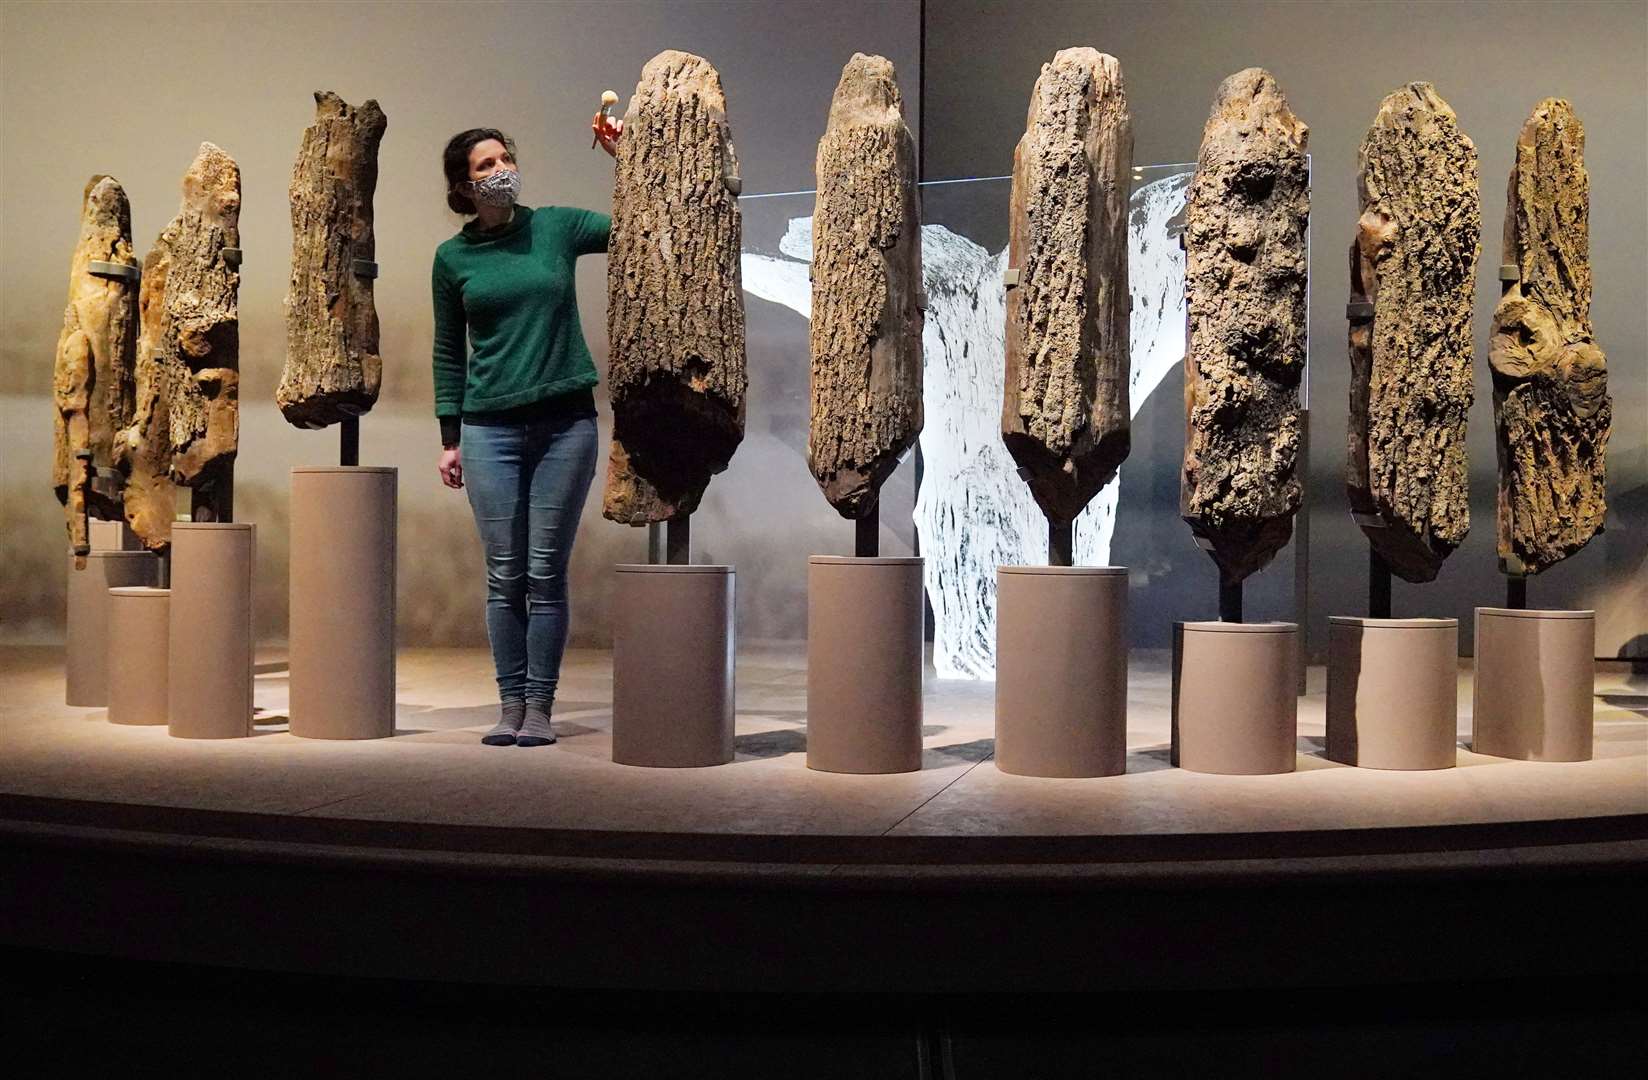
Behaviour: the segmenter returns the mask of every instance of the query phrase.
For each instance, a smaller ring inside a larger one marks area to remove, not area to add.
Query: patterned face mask
[[[521,181],[519,173],[512,169],[499,169],[486,177],[470,182],[472,197],[477,203],[495,207],[506,207],[515,203],[521,190]]]

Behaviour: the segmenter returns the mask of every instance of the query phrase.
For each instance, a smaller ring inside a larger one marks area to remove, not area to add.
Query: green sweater
[[[607,214],[572,208],[518,206],[510,223],[497,232],[483,233],[473,221],[436,249],[432,275],[434,317],[433,372],[436,417],[449,418],[508,410],[595,386],[598,377],[580,327],[573,267],[577,256],[607,251],[611,220]]]

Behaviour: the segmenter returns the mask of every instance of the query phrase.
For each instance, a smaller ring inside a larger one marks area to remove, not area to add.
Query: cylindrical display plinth
[[[1458,621],[1454,619],[1388,619],[1331,616],[1326,707],[1326,754],[1331,760],[1371,769],[1425,770],[1454,767],[1456,761]]]
[[[1230,774],[1267,774],[1291,772],[1296,766],[1297,692],[1297,624],[1288,623],[1176,622],[1173,660],[1172,763],[1190,771]]]
[[[65,703],[72,706],[102,707],[108,705],[108,628],[109,590],[114,587],[154,585],[158,571],[158,558],[150,552],[106,550],[93,550],[87,555],[85,569],[76,569],[74,555],[69,555],[65,655]]]
[[[695,565],[618,565],[614,605],[612,760],[621,764],[666,768],[714,766],[731,762],[734,752],[734,572],[731,566]]]
[[[178,522],[173,525],[168,678],[168,728],[173,737],[218,738],[249,736],[252,725],[252,677],[253,673],[252,586],[256,534],[252,524]]]
[[[295,736],[331,739],[379,738],[393,736],[395,716],[395,623],[397,472],[393,467],[298,467],[292,470],[290,543],[289,730]]]
[[[811,557],[808,563],[807,766],[814,770],[843,773],[894,773],[920,770],[922,753],[923,596],[921,557]]]
[[[92,551],[143,551],[140,540],[124,520],[113,521],[109,520],[93,519],[88,523],[88,541]]]
[[[168,721],[168,665],[170,590],[150,587],[122,587],[110,589],[108,677],[108,721],[128,725],[165,725]]]
[[[998,572],[997,613],[995,763],[1003,772],[1042,777],[1090,777],[1125,773],[1127,669],[1127,570],[1123,567],[1003,567]]]
[[[1475,669],[1471,750],[1477,753],[1533,761],[1586,761],[1593,757],[1594,611],[1526,610],[1476,608]]]

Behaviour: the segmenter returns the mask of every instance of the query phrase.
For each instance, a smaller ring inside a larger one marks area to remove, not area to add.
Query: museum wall
[[[313,90],[332,89],[354,105],[374,97],[388,116],[376,199],[377,299],[384,359],[383,397],[361,423],[361,463],[399,467],[399,632],[403,645],[484,645],[482,555],[464,495],[439,485],[430,368],[432,251],[461,224],[444,206],[439,154],[450,134],[473,125],[500,126],[518,140],[526,203],[611,208],[612,161],[590,145],[588,122],[605,87],[627,102],[644,61],[667,47],[700,53],[718,67],[724,84],[746,198],[813,188],[814,154],[842,66],[854,51],[880,52],[896,64],[911,128],[919,128],[919,5],[901,0],[785,4],[673,1],[562,3],[5,4],[0,10],[4,140],[0,150],[0,545],[0,638],[10,641],[61,641],[66,581],[64,515],[51,493],[51,376],[84,183],[95,172],[115,175],[131,198],[134,243],[140,258],[178,209],[180,178],[203,139],[222,145],[242,168],[241,442],[236,474],[236,518],[258,524],[256,627],[265,642],[284,638],[287,601],[287,501],[291,466],[337,462],[338,431],[300,432],[281,419],[273,399],[286,348],[283,307],[292,245],[287,192],[301,133],[314,118]],[[807,323],[788,308],[748,298],[750,391],[745,441],[694,517],[695,559],[736,565],[740,631],[745,642],[804,637],[806,556],[851,553],[854,529],[821,496],[806,466]],[[607,644],[612,563],[645,561],[647,532],[603,520],[599,476],[587,503],[573,561],[574,644]],[[884,488],[883,553],[908,554],[913,540],[914,460],[907,460]],[[604,372],[606,259],[581,259],[577,277],[586,336]],[[604,448],[612,413],[598,390]]]
[[[1394,614],[1458,617],[1463,650],[1472,649],[1472,608],[1505,601],[1495,553],[1495,459],[1487,342],[1495,302],[1506,185],[1517,133],[1534,104],[1548,96],[1569,98],[1584,123],[1591,198],[1592,318],[1606,357],[1615,418],[1608,454],[1609,506],[1605,532],[1574,556],[1528,582],[1529,606],[1595,608],[1598,656],[1648,656],[1648,307],[1642,299],[1642,262],[1648,247],[1648,5],[1641,3],[1408,3],[1099,2],[927,0],[924,173],[926,180],[1008,174],[1037,71],[1061,48],[1088,45],[1120,58],[1133,120],[1135,164],[1194,162],[1214,91],[1226,76],[1247,66],[1265,67],[1277,77],[1295,113],[1309,125],[1313,173],[1310,266],[1308,573],[1303,590],[1313,653],[1323,648],[1328,614],[1365,614],[1368,547],[1349,515],[1343,487],[1349,375],[1344,314],[1349,288],[1347,253],[1357,215],[1357,149],[1384,96],[1409,80],[1433,81],[1481,155],[1483,244],[1476,290],[1475,402],[1468,416],[1472,531],[1430,585],[1395,584]],[[1214,616],[1217,574],[1178,517],[1178,461],[1183,442],[1181,380],[1166,377],[1139,410],[1111,547],[1112,561],[1132,566],[1131,638],[1135,645],[1167,645],[1172,621]],[[1295,617],[1295,544],[1249,583],[1249,617]],[[1005,243],[1005,205],[997,236],[979,241],[994,251]]]

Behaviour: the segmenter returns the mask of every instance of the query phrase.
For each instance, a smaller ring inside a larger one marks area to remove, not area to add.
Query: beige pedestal
[[[251,734],[253,647],[251,596],[255,550],[255,530],[252,524],[178,522],[173,525],[169,646],[168,727],[173,736],[192,738],[242,737]]]
[[[76,569],[73,554],[68,556],[67,616],[65,644],[65,703],[72,706],[104,707],[108,704],[107,674],[109,590],[115,587],[153,585],[157,579],[158,559],[153,553],[135,551],[93,550],[87,555],[85,569]]]
[[[1454,619],[1382,619],[1331,616],[1326,707],[1326,754],[1331,760],[1367,768],[1401,770],[1427,770],[1453,767],[1456,763],[1458,621]]]
[[[1297,624],[1193,622],[1175,624],[1172,709],[1172,763],[1190,771],[1230,774],[1273,774],[1293,771],[1296,763],[1297,693]]]
[[[862,774],[919,771],[922,761],[923,591],[921,558],[812,556],[808,563],[807,766],[818,771]]]
[[[1471,746],[1476,753],[1532,761],[1587,761],[1593,756],[1594,611],[1527,610],[1476,608],[1476,666]]]
[[[622,764],[665,768],[714,766],[732,761],[734,726],[734,572],[731,566],[691,565],[620,565],[615,567],[612,748],[612,761]]]
[[[299,467],[292,470],[290,543],[289,730],[295,736],[329,739],[383,738],[395,734],[395,625],[397,470],[392,467]]]
[[[1127,676],[1127,569],[1123,567],[1024,567],[1000,567],[998,574],[997,611],[995,763],[1003,772],[1043,777],[1088,777],[1118,775],[1125,772]]]
[[[93,519],[89,522],[88,539],[92,551],[143,551],[141,541],[125,521],[114,521]]]
[[[108,679],[109,698],[108,721],[126,725],[165,725],[168,721],[168,663],[170,590],[150,587],[121,587],[110,589]]]

